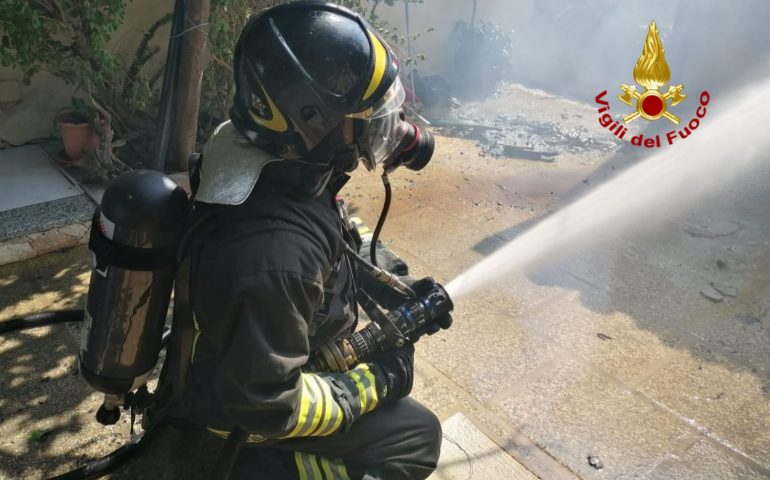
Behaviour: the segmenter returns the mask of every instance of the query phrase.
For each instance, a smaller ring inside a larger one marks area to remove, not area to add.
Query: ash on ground
[[[426,115],[434,128],[441,134],[471,139],[478,141],[483,155],[549,162],[553,162],[561,155],[582,155],[614,152],[623,144],[596,124],[595,111],[586,105],[553,96],[541,91],[528,89],[518,85],[506,85],[497,91],[494,96],[484,101],[464,104],[447,111],[430,113]],[[538,106],[551,111],[533,112]],[[527,108],[518,108],[523,101]]]

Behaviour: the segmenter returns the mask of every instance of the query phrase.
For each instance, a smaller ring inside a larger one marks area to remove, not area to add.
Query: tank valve
[[[96,420],[103,425],[113,425],[117,423],[121,414],[120,410],[124,403],[124,395],[105,394],[103,403],[96,412]]]

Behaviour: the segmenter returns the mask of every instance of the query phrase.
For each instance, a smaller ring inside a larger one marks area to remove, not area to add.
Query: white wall
[[[411,33],[424,32],[432,27],[434,31],[422,34],[412,45],[412,54],[422,53],[428,56],[420,68],[428,72],[442,73],[451,53],[446,47],[447,42],[457,21],[462,20],[468,22],[472,19],[473,0],[424,0],[424,3],[409,4]],[[525,26],[532,12],[535,0],[477,0],[476,21],[490,21],[499,24],[505,29],[515,31]],[[378,15],[388,22],[389,26],[395,26],[399,35],[404,35],[406,30],[405,13],[405,6],[397,2],[392,8],[381,3],[377,11]],[[405,56],[406,52],[402,51],[400,56]],[[397,45],[396,49],[405,50]]]

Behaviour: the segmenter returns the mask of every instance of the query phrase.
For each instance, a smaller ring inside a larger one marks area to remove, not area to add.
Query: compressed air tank
[[[174,280],[177,249],[188,223],[190,206],[185,191],[166,175],[155,171],[139,170],[122,174],[108,186],[92,220],[89,248],[94,255],[79,356],[80,373],[94,389],[109,394],[125,394],[144,384],[157,363],[162,336]]]

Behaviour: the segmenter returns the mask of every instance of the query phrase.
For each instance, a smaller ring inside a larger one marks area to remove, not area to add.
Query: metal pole
[[[185,22],[185,0],[176,0],[175,5],[164,73],[157,128],[153,146],[153,153],[150,168],[159,171],[163,171],[169,148],[169,140],[172,121],[172,115],[174,100],[174,87],[176,83],[181,42],[180,35]]]

